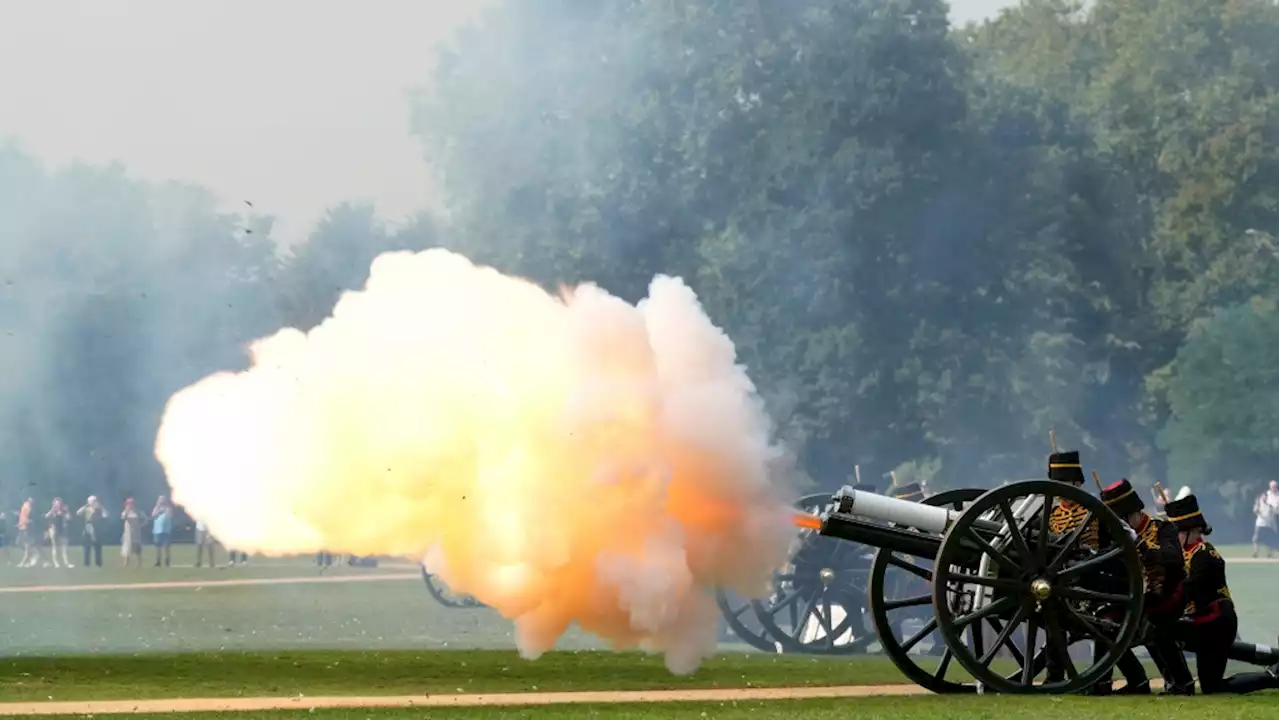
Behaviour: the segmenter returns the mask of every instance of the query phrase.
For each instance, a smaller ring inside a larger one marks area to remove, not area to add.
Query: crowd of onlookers
[[[103,567],[103,546],[109,544],[108,532],[118,520],[121,564],[143,566],[143,549],[148,539],[155,550],[153,567],[170,567],[172,541],[179,513],[166,496],[161,495],[149,513],[139,509],[132,497],[125,498],[118,517],[113,518],[97,496],[89,496],[83,506],[74,511],[59,497],[55,497],[47,511],[41,514],[33,498],[28,497],[14,516],[0,509],[0,548],[6,564],[12,565],[14,556],[20,554],[17,567],[75,567],[70,556],[70,547],[74,544],[82,548],[81,567]],[[202,523],[195,522],[193,538],[197,552],[195,566],[216,566],[215,551],[219,544]],[[228,549],[228,564],[247,563],[247,553]]]

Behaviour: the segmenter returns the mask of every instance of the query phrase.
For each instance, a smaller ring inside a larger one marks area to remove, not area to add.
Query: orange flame
[[[791,520],[793,525],[800,528],[820,531],[823,527],[823,521],[821,517],[815,515],[802,513],[797,513],[792,515]]]

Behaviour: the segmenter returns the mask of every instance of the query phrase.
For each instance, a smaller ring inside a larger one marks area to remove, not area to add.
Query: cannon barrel
[[[920,503],[883,496],[875,493],[855,490],[846,485],[833,495],[834,514],[856,517],[861,519],[913,528],[926,532],[941,534],[959,517],[959,513],[946,508],[926,505]]]
[[[939,549],[942,535],[961,515],[956,510],[893,498],[845,487],[832,496],[832,506],[819,516],[796,516],[795,525],[815,530],[823,535],[931,560]],[[973,526],[977,533],[987,539],[997,534],[1003,526],[994,522],[978,519]],[[975,545],[971,557],[976,560],[982,553]]]
[[[941,542],[940,537],[904,528],[894,527],[865,520],[855,516],[840,514],[828,514],[822,521],[819,531],[821,535],[850,541],[871,547],[888,549],[892,551],[921,558],[932,559],[936,554]]]

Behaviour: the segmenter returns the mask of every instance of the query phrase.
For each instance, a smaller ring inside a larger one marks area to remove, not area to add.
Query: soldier
[[[1078,451],[1054,452],[1049,456],[1047,478],[1081,488],[1085,481]],[[1051,532],[1055,534],[1064,534],[1075,529],[1087,514],[1084,508],[1064,499],[1057,502],[1050,512],[1048,520]],[[1051,652],[1046,659],[1047,682],[1059,682],[1065,679],[1065,666],[1064,659]]]
[[[1165,520],[1152,517],[1145,512],[1145,504],[1126,478],[1103,489],[1101,498],[1136,534],[1136,543],[1142,559],[1145,585],[1144,614],[1152,629],[1146,648],[1165,680],[1163,695],[1194,695],[1194,682],[1184,657],[1176,642],[1174,630],[1182,610],[1181,587],[1185,573],[1177,527]],[[1131,650],[1127,650],[1120,662],[1121,666],[1139,664]],[[1125,693],[1127,686],[1118,693]]]
[[[1178,529],[1183,551],[1185,577],[1182,596],[1185,600],[1185,614],[1191,618],[1192,629],[1185,638],[1187,647],[1196,653],[1197,672],[1202,693],[1247,693],[1263,689],[1280,688],[1275,665],[1264,672],[1241,673],[1224,679],[1229,650],[1236,639],[1238,620],[1225,575],[1225,563],[1212,545],[1202,539],[1213,531],[1200,511],[1195,494],[1189,495],[1167,502],[1166,509],[1169,521]]]
[[[1065,483],[1078,488],[1082,487],[1085,481],[1078,451],[1054,452],[1049,457],[1047,477],[1052,480]],[[1075,530],[1089,513],[1084,507],[1066,499],[1060,499],[1049,514],[1050,531],[1055,534],[1064,534]],[[1086,546],[1096,548],[1098,531],[1096,520],[1082,534],[1081,540]]]
[[[1084,485],[1085,479],[1078,451],[1054,452],[1049,457],[1047,477],[1052,480],[1065,483],[1078,488]],[[1076,530],[1089,514],[1086,508],[1072,501],[1061,499],[1050,512],[1049,519],[1050,532],[1058,535],[1070,533]],[[1127,682],[1121,694],[1149,694],[1151,689],[1143,666],[1132,653],[1125,653],[1116,664]],[[1058,657],[1052,653],[1046,658],[1047,682],[1059,682],[1065,679],[1067,658]],[[1099,547],[1099,521],[1094,517],[1079,537],[1081,545],[1095,549]],[[1110,676],[1105,676],[1091,689],[1090,694],[1107,695],[1113,691]],[[1105,652],[1105,648],[1094,643],[1094,656],[1096,660]]]

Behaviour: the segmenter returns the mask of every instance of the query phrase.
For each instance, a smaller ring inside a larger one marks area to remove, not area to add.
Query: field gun
[[[1133,532],[1098,498],[1077,487],[1048,480],[1026,480],[988,490],[949,490],[916,503],[842,487],[820,512],[794,515],[794,522],[803,532],[877,548],[868,576],[868,605],[880,647],[910,679],[935,692],[1072,693],[1088,689],[1107,675],[1134,640],[1149,629],[1143,617],[1143,571]],[[1085,520],[1071,532],[1051,533],[1048,515],[1057,502],[1075,503],[1085,510]],[[1230,655],[1233,660],[1261,665],[1275,664],[1277,649],[1236,641]],[[944,646],[934,670],[926,670],[910,650],[931,633]],[[888,617],[893,611],[916,607],[929,615],[910,636]],[[895,599],[890,591],[905,586],[886,579],[890,568],[904,571],[915,580],[913,596]],[[1051,655],[1064,660],[1065,678],[1060,681],[1039,680]],[[1075,659],[1070,647],[1083,639],[1101,645],[1104,652]],[[970,677],[947,677],[953,661]]]
[[[721,588],[716,594],[725,625],[740,641],[766,652],[844,655],[869,651],[877,646],[913,682],[936,693],[1073,693],[1088,689],[1111,671],[1125,649],[1149,629],[1143,617],[1143,571],[1131,530],[1097,497],[1080,488],[1049,480],[1024,480],[989,490],[956,488],[914,502],[846,487],[837,492],[806,495],[793,503],[796,532],[788,562],[775,573],[771,594],[745,599]],[[1075,503],[1085,510],[1085,521],[1069,533],[1052,533],[1046,518],[1057,502]],[[1236,661],[1265,666],[1277,663],[1277,649],[1236,641],[1229,656]],[[473,598],[453,596],[438,578],[422,573],[433,598],[449,608],[482,608]],[[1050,655],[1064,661],[1065,679],[1053,682],[1043,679]],[[1077,652],[1083,640],[1102,646],[1103,653]]]
[[[820,515],[794,518],[798,526],[819,535],[878,547],[871,575],[869,602],[883,651],[914,681],[936,692],[970,692],[979,688],[998,693],[1069,693],[1087,689],[1108,674],[1142,626],[1142,567],[1136,545],[1124,523],[1097,498],[1078,488],[1047,480],[1028,480],[989,490],[952,490],[917,504],[843,488]],[[1048,512],[1060,501],[1075,503],[1086,509],[1085,521],[1065,536],[1049,532]],[[888,612],[907,607],[927,608],[933,612],[916,633],[901,641]],[[908,652],[929,633],[935,633],[944,649],[936,671],[925,671]],[[882,576],[893,567],[916,577],[916,594],[900,600],[888,597],[889,585]],[[1078,637],[1102,644],[1106,651],[1082,661],[1072,658],[1069,647]],[[1065,661],[1066,678],[1057,682],[1037,682],[1051,653]],[[1086,532],[1092,525],[1099,537],[1110,538],[1101,551],[1093,549]],[[947,678],[952,660],[977,682]]]

